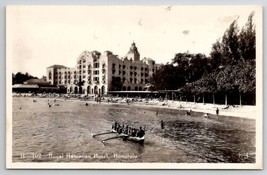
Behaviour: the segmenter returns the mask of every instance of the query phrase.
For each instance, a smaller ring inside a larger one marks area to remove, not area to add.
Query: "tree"
[[[186,81],[183,75],[183,73],[184,73],[182,69],[178,67],[176,67],[172,64],[166,64],[168,65],[164,65],[158,69],[156,73],[150,78],[150,82],[153,86],[153,89],[156,90],[172,90],[177,89],[185,85]]]
[[[252,61],[247,61],[243,63],[245,64],[240,65],[239,70],[238,70],[236,75],[237,79],[235,83],[236,83],[236,86],[238,86],[239,93],[240,105],[242,105],[242,94],[251,93],[255,94],[256,90],[256,69],[254,60],[250,60]]]
[[[13,72],[12,77],[12,84],[22,84],[26,81],[33,78],[38,78],[36,77],[35,77],[26,72],[25,74],[21,73],[22,72],[17,72],[15,75]]]
[[[197,53],[199,54],[193,54],[191,55],[191,59],[189,61],[189,68],[187,70],[188,76],[187,78],[188,82],[192,82],[197,80],[201,78],[203,75],[204,74],[210,72],[209,66],[208,63],[208,58],[203,54]]]
[[[212,46],[212,50],[210,54],[211,58],[211,64],[214,72],[218,72],[216,78],[217,86],[219,91],[225,93],[225,103],[227,106],[227,94],[232,92],[239,93],[240,105],[242,104],[242,94],[247,93],[255,93],[255,73],[256,69],[255,65],[255,61],[249,61],[251,60],[255,60],[255,47],[256,49],[255,41],[256,35],[255,30],[255,26],[253,22],[254,11],[249,16],[246,25],[242,29],[240,33],[239,32],[236,20],[231,23],[229,27],[224,34],[221,43],[218,39]]]
[[[229,27],[224,34],[222,38],[222,55],[224,59],[224,64],[226,65],[231,64],[236,64],[240,58],[239,49],[239,38],[238,34],[239,30],[237,25],[237,21],[236,20],[232,22]]]
[[[205,104],[205,93],[208,93],[213,95],[213,104],[215,104],[215,98],[214,94],[218,91],[216,77],[216,73],[214,72],[212,73],[203,75],[203,76],[200,80],[196,81],[195,85],[196,89],[195,92],[199,93],[198,94],[202,93],[203,95],[203,104]]]
[[[253,20],[254,12],[252,12],[249,16],[246,24],[242,29],[239,35],[239,41],[240,45],[239,50],[240,48],[240,54],[242,59],[247,60],[255,59],[256,57],[255,52],[256,54],[256,36],[255,25],[253,24]]]
[[[217,68],[223,64],[222,46],[222,45],[218,39],[212,46],[210,55],[211,63],[212,70],[216,70]]]

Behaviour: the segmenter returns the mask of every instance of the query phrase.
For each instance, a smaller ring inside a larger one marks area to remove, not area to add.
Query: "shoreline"
[[[134,106],[141,107],[162,108],[167,109],[182,110],[187,111],[192,110],[192,112],[194,112],[207,113],[212,115],[216,115],[216,110],[218,107],[219,111],[219,116],[240,117],[238,118],[256,119],[256,106],[251,106],[243,105],[245,106],[234,105],[230,105],[226,107],[225,105],[213,104],[206,103],[208,104],[190,102],[166,100],[161,102],[159,100],[153,99],[155,100],[150,100],[146,103],[144,99],[142,99],[142,102],[131,102],[127,105],[126,101],[121,100],[124,98],[113,98],[118,100],[116,101],[118,102],[109,102],[105,99],[99,103],[92,99],[88,100],[89,99],[85,100],[77,98],[72,98],[64,99],[64,97],[44,97],[44,98],[37,96],[28,96],[25,98],[39,99],[45,99],[63,101],[67,101],[85,103],[96,104],[113,105],[121,105]],[[17,97],[19,98],[23,98],[25,97]]]

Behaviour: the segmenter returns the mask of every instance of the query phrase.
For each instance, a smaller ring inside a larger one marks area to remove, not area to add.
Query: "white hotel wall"
[[[68,68],[64,66],[60,65],[54,65],[47,68],[47,73],[48,81],[55,85],[66,85],[68,93],[79,93],[79,89],[76,82],[79,82],[79,78],[81,75],[81,80],[85,82],[81,90],[83,94],[107,94],[107,92],[112,90],[112,77],[120,77],[122,81],[125,79],[122,90],[129,90],[131,91],[144,90],[145,86],[148,82],[150,76],[158,69],[160,65],[156,64],[154,60],[147,58],[145,58],[140,61],[140,56],[137,49],[133,43],[128,54],[124,58],[120,58],[116,55],[109,51],[106,51],[102,54],[96,51],[88,52],[90,51],[85,51],[77,58],[77,62],[76,67],[72,68]],[[134,54],[130,51],[133,47],[136,49]]]

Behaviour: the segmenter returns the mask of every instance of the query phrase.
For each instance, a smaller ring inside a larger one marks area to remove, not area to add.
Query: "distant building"
[[[30,93],[47,92],[55,92],[59,93],[60,92],[64,93],[64,89],[63,91],[59,86],[53,85],[52,85],[48,82],[42,79],[33,78],[28,80],[24,82],[22,83],[24,84],[14,84],[12,87],[12,91],[14,92],[27,93],[32,92]]]
[[[47,81],[46,78],[46,76],[42,76],[41,80]]]
[[[53,65],[47,68],[47,81],[54,85],[59,85],[66,86],[68,93],[93,94],[107,94],[108,91],[142,91],[146,90],[146,85],[149,81],[149,79],[152,75],[159,67],[160,65],[155,63],[155,61],[149,58],[144,58],[140,61],[140,55],[136,46],[134,42],[133,42],[128,53],[125,57],[121,58],[109,51],[105,51],[102,55],[100,52],[96,51],[88,52],[90,51],[84,51],[77,59],[77,65],[73,68],[69,68],[62,65]]]

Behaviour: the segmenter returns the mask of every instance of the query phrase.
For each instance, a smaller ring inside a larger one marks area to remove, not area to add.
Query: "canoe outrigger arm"
[[[105,132],[97,134],[92,134],[92,138],[93,137],[101,135],[109,134],[116,133],[115,131],[108,131],[110,132]]]
[[[113,139],[122,138],[127,138],[129,136],[127,135],[118,135],[120,136],[116,136],[112,137],[102,140],[103,143],[105,143],[105,141]]]

